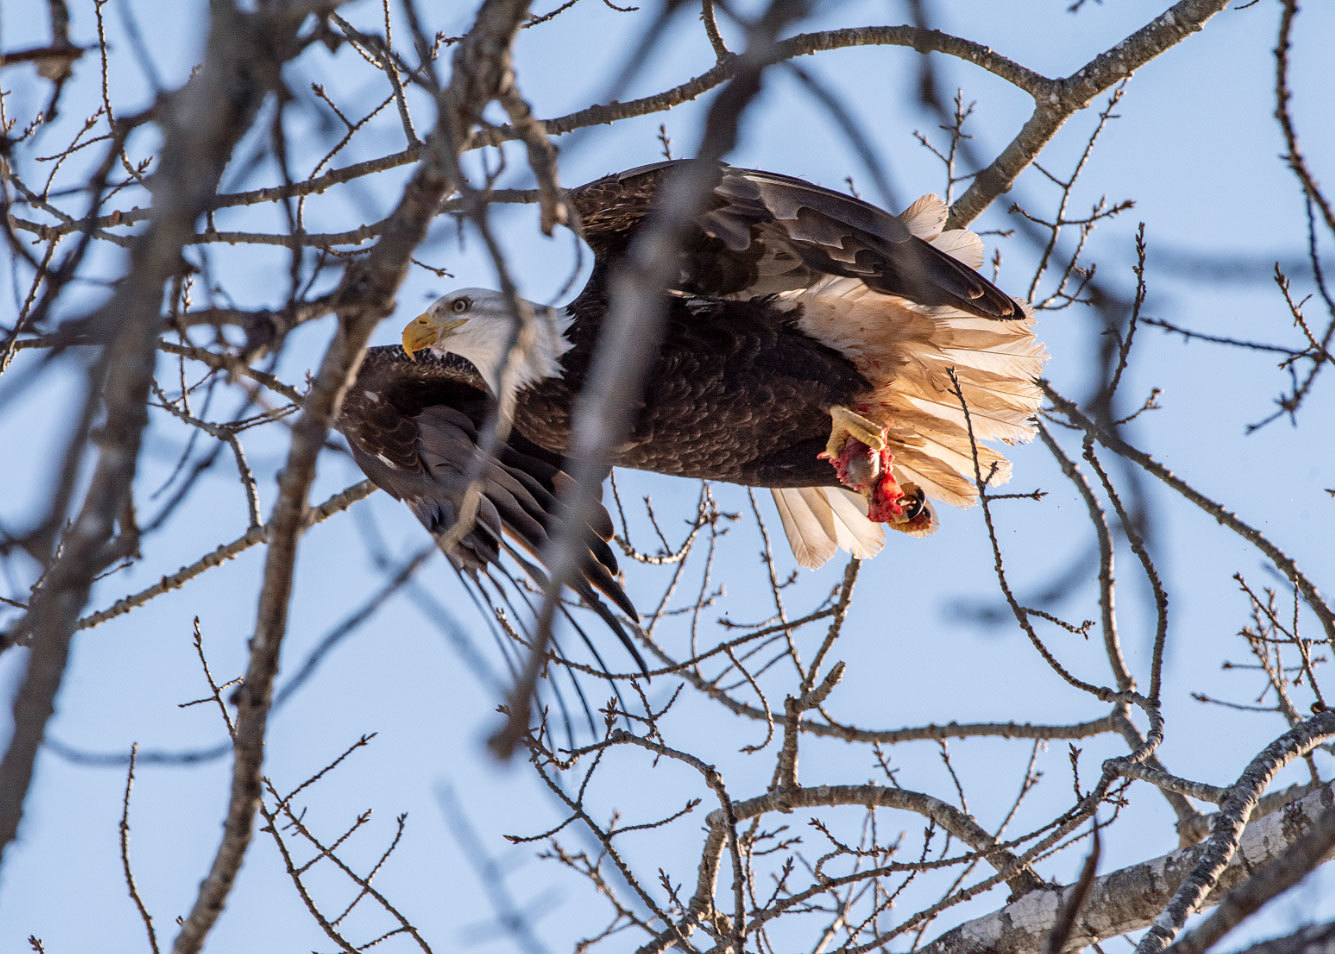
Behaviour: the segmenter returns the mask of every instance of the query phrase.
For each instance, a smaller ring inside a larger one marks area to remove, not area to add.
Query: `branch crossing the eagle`
[[[667,292],[667,328],[630,433],[610,463],[672,475],[770,488],[797,562],[814,569],[840,549],[868,558],[884,547],[884,526],[915,536],[929,535],[938,525],[930,500],[964,507],[976,501],[973,446],[946,369],[954,368],[978,439],[1010,443],[1032,439],[1045,349],[1034,336],[1032,308],[1009,297],[976,271],[984,261],[981,239],[967,230],[943,231],[947,208],[936,196],[924,196],[897,217],[859,200],[788,176],[719,166],[715,186],[679,253],[677,277]],[[527,303],[534,318],[517,354],[507,355],[516,318],[500,292],[467,288],[444,296],[403,329],[403,349],[372,349],[338,423],[369,478],[407,503],[434,534],[458,516],[477,435],[497,397],[513,400],[513,424],[505,445],[483,474],[475,526],[454,544],[449,557],[462,569],[480,573],[507,551],[538,581],[544,578],[536,556],[560,524],[560,488],[570,480],[563,458],[571,446],[572,408],[589,371],[601,324],[608,313],[609,280],[676,163],[664,162],[601,178],[567,193],[596,261],[588,284],[564,309]],[[618,580],[608,515],[600,510],[586,534],[588,549],[577,591],[630,644],[602,596],[636,619]],[[995,448],[978,445],[978,463],[994,485],[1010,478],[1010,464]],[[503,367],[509,394],[498,395]]]

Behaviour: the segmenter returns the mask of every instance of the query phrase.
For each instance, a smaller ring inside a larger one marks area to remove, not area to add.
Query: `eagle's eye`
[[[454,314],[461,315],[469,311],[472,305],[472,300],[466,296],[454,299],[450,305],[451,310]]]

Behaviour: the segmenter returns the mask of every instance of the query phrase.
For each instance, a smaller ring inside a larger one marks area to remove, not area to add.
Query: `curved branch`
[[[986,45],[940,31],[905,25],[837,29],[813,33],[801,34],[780,42],[779,48],[783,58],[787,58],[844,48],[867,46],[908,46],[920,53],[938,52],[952,56],[981,68],[1012,84],[1037,100],[1048,97],[1058,82],[997,53]]]
[[[1019,174],[1028,167],[1070,116],[1086,107],[1092,99],[1128,77],[1137,69],[1201,29],[1208,20],[1227,6],[1228,0],[1181,0],[1167,11],[1105,52],[1098,55],[1078,71],[1046,88],[1041,96],[1035,95],[1036,109],[1014,139],[986,169],[982,170],[952,207],[947,225],[948,229],[962,228],[972,221],[1000,195],[1010,190]]]
[[[957,57],[1008,81],[1038,100],[1052,98],[1060,84],[976,42],[939,31],[907,26],[873,26],[806,33],[778,41],[774,47],[774,62],[841,49],[868,46],[903,46],[921,53],[938,52]],[[741,56],[732,53],[719,59],[710,69],[670,89],[626,102],[607,103],[539,121],[549,137],[563,135],[584,128],[665,111],[696,99],[739,75]],[[217,196],[211,207],[215,209],[249,205],[322,193],[340,183],[417,162],[421,158],[423,146],[415,144],[393,154],[345,166],[305,181]],[[71,219],[54,226],[20,223],[44,236],[64,235],[91,227],[97,229],[131,225],[148,217],[150,209],[136,207],[83,221]],[[462,148],[470,150],[522,138],[521,132],[511,125],[496,125],[475,130]],[[222,233],[204,234],[211,240],[226,241]],[[280,244],[293,240],[285,236]]]
[[[1043,882],[1028,865],[1006,848],[1001,848],[995,838],[966,813],[932,796],[903,789],[872,785],[837,785],[789,789],[746,800],[732,803],[733,817],[739,822],[777,811],[845,806],[878,807],[914,812],[930,819],[978,852],[1005,878],[1013,893],[1023,895],[1042,887]],[[712,897],[727,833],[723,815],[716,810],[707,817],[708,832],[699,869],[696,892],[689,907],[696,917],[712,909]]]
[[[982,44],[939,31],[907,26],[874,26],[805,33],[779,41],[775,46],[775,61],[841,49],[865,46],[904,46],[921,53],[936,52],[950,55],[990,72],[1027,93],[1039,105],[1019,133],[952,206],[948,228],[960,228],[972,221],[993,201],[1008,190],[1070,116],[1086,107],[1092,98],[1116,84],[1149,61],[1182,41],[1227,5],[1228,0],[1184,0],[1065,79],[1051,79],[1001,55]],[[598,105],[539,122],[549,136],[564,135],[575,130],[665,111],[697,98],[737,76],[741,57],[731,53],[702,73],[670,89],[624,103],[616,102]],[[211,208],[224,208],[322,193],[336,184],[419,161],[423,146],[414,145],[394,154],[343,167],[302,182],[218,196]],[[20,222],[47,238],[93,228],[127,225],[148,217],[148,209],[134,208],[83,221],[70,220],[54,227]],[[521,131],[507,124],[476,129],[462,149],[469,150],[523,138]],[[358,229],[335,235],[369,237]],[[285,236],[272,244],[287,244],[294,240]]]
[[[1314,584],[1300,569],[1295,561],[1271,542],[1259,531],[1242,521],[1236,514],[1206,497],[1163,465],[1084,415],[1075,403],[1056,392],[1045,379],[1038,382],[1057,410],[1073,424],[1083,429],[1107,448],[1133,462],[1180,494],[1216,520],[1247,540],[1268,557],[1281,572],[1297,586],[1307,603],[1321,623],[1329,639],[1335,640],[1335,611],[1327,604]]]

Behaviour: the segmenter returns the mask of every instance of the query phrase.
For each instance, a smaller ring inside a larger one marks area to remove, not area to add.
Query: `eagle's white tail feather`
[[[919,198],[898,216],[901,223],[916,237],[930,243],[942,251],[974,269],[980,268],[984,259],[983,243],[979,236],[965,229],[943,231],[948,217],[948,209],[944,201],[934,194],[927,194]]]
[[[828,531],[813,511],[799,489],[772,489],[772,494],[786,535],[799,565],[812,570],[829,561],[836,549],[832,528]]]
[[[948,210],[943,200],[934,194],[925,194],[915,201],[896,218],[916,237],[928,242],[942,234],[947,218]]]
[[[859,559],[875,555],[884,546],[884,532],[880,525],[869,520],[866,515],[866,504],[862,497],[839,488],[818,488],[771,489],[785,532],[798,563],[805,568],[814,569],[828,561],[838,549],[844,549]]]
[[[963,229],[945,231],[929,240],[931,244],[975,270],[982,267],[984,259],[984,248],[981,238],[975,233]]]
[[[1027,441],[1035,435],[1033,419],[1043,395],[1035,382],[1048,355],[1033,333],[1033,313],[1028,306],[1024,317],[1008,321],[984,319],[947,306],[924,306],[874,291],[857,278],[829,277],[804,290],[780,296],[800,307],[799,328],[850,357],[875,388],[872,401],[856,409],[886,426],[897,479],[915,482],[929,497],[962,507],[976,501],[974,459],[965,418],[947,372],[953,368],[964,396],[976,440]],[[962,231],[940,232],[945,220],[944,204],[931,196],[914,203],[900,218],[909,230],[974,268],[982,262],[982,246],[976,235]],[[995,485],[1010,478],[1010,465],[998,452],[979,444],[978,461],[982,476]]]
[[[816,488],[831,509],[836,527],[836,545],[856,558],[865,559],[876,555],[884,546],[884,532],[881,525],[868,519],[867,514],[868,504],[862,496],[842,488]]]

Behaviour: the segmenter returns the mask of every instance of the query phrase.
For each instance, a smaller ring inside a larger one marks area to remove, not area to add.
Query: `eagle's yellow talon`
[[[837,405],[830,408],[832,421],[831,434],[826,446],[825,455],[832,459],[841,455],[848,437],[855,438],[877,453],[885,448],[884,428],[866,417],[847,407]]]

